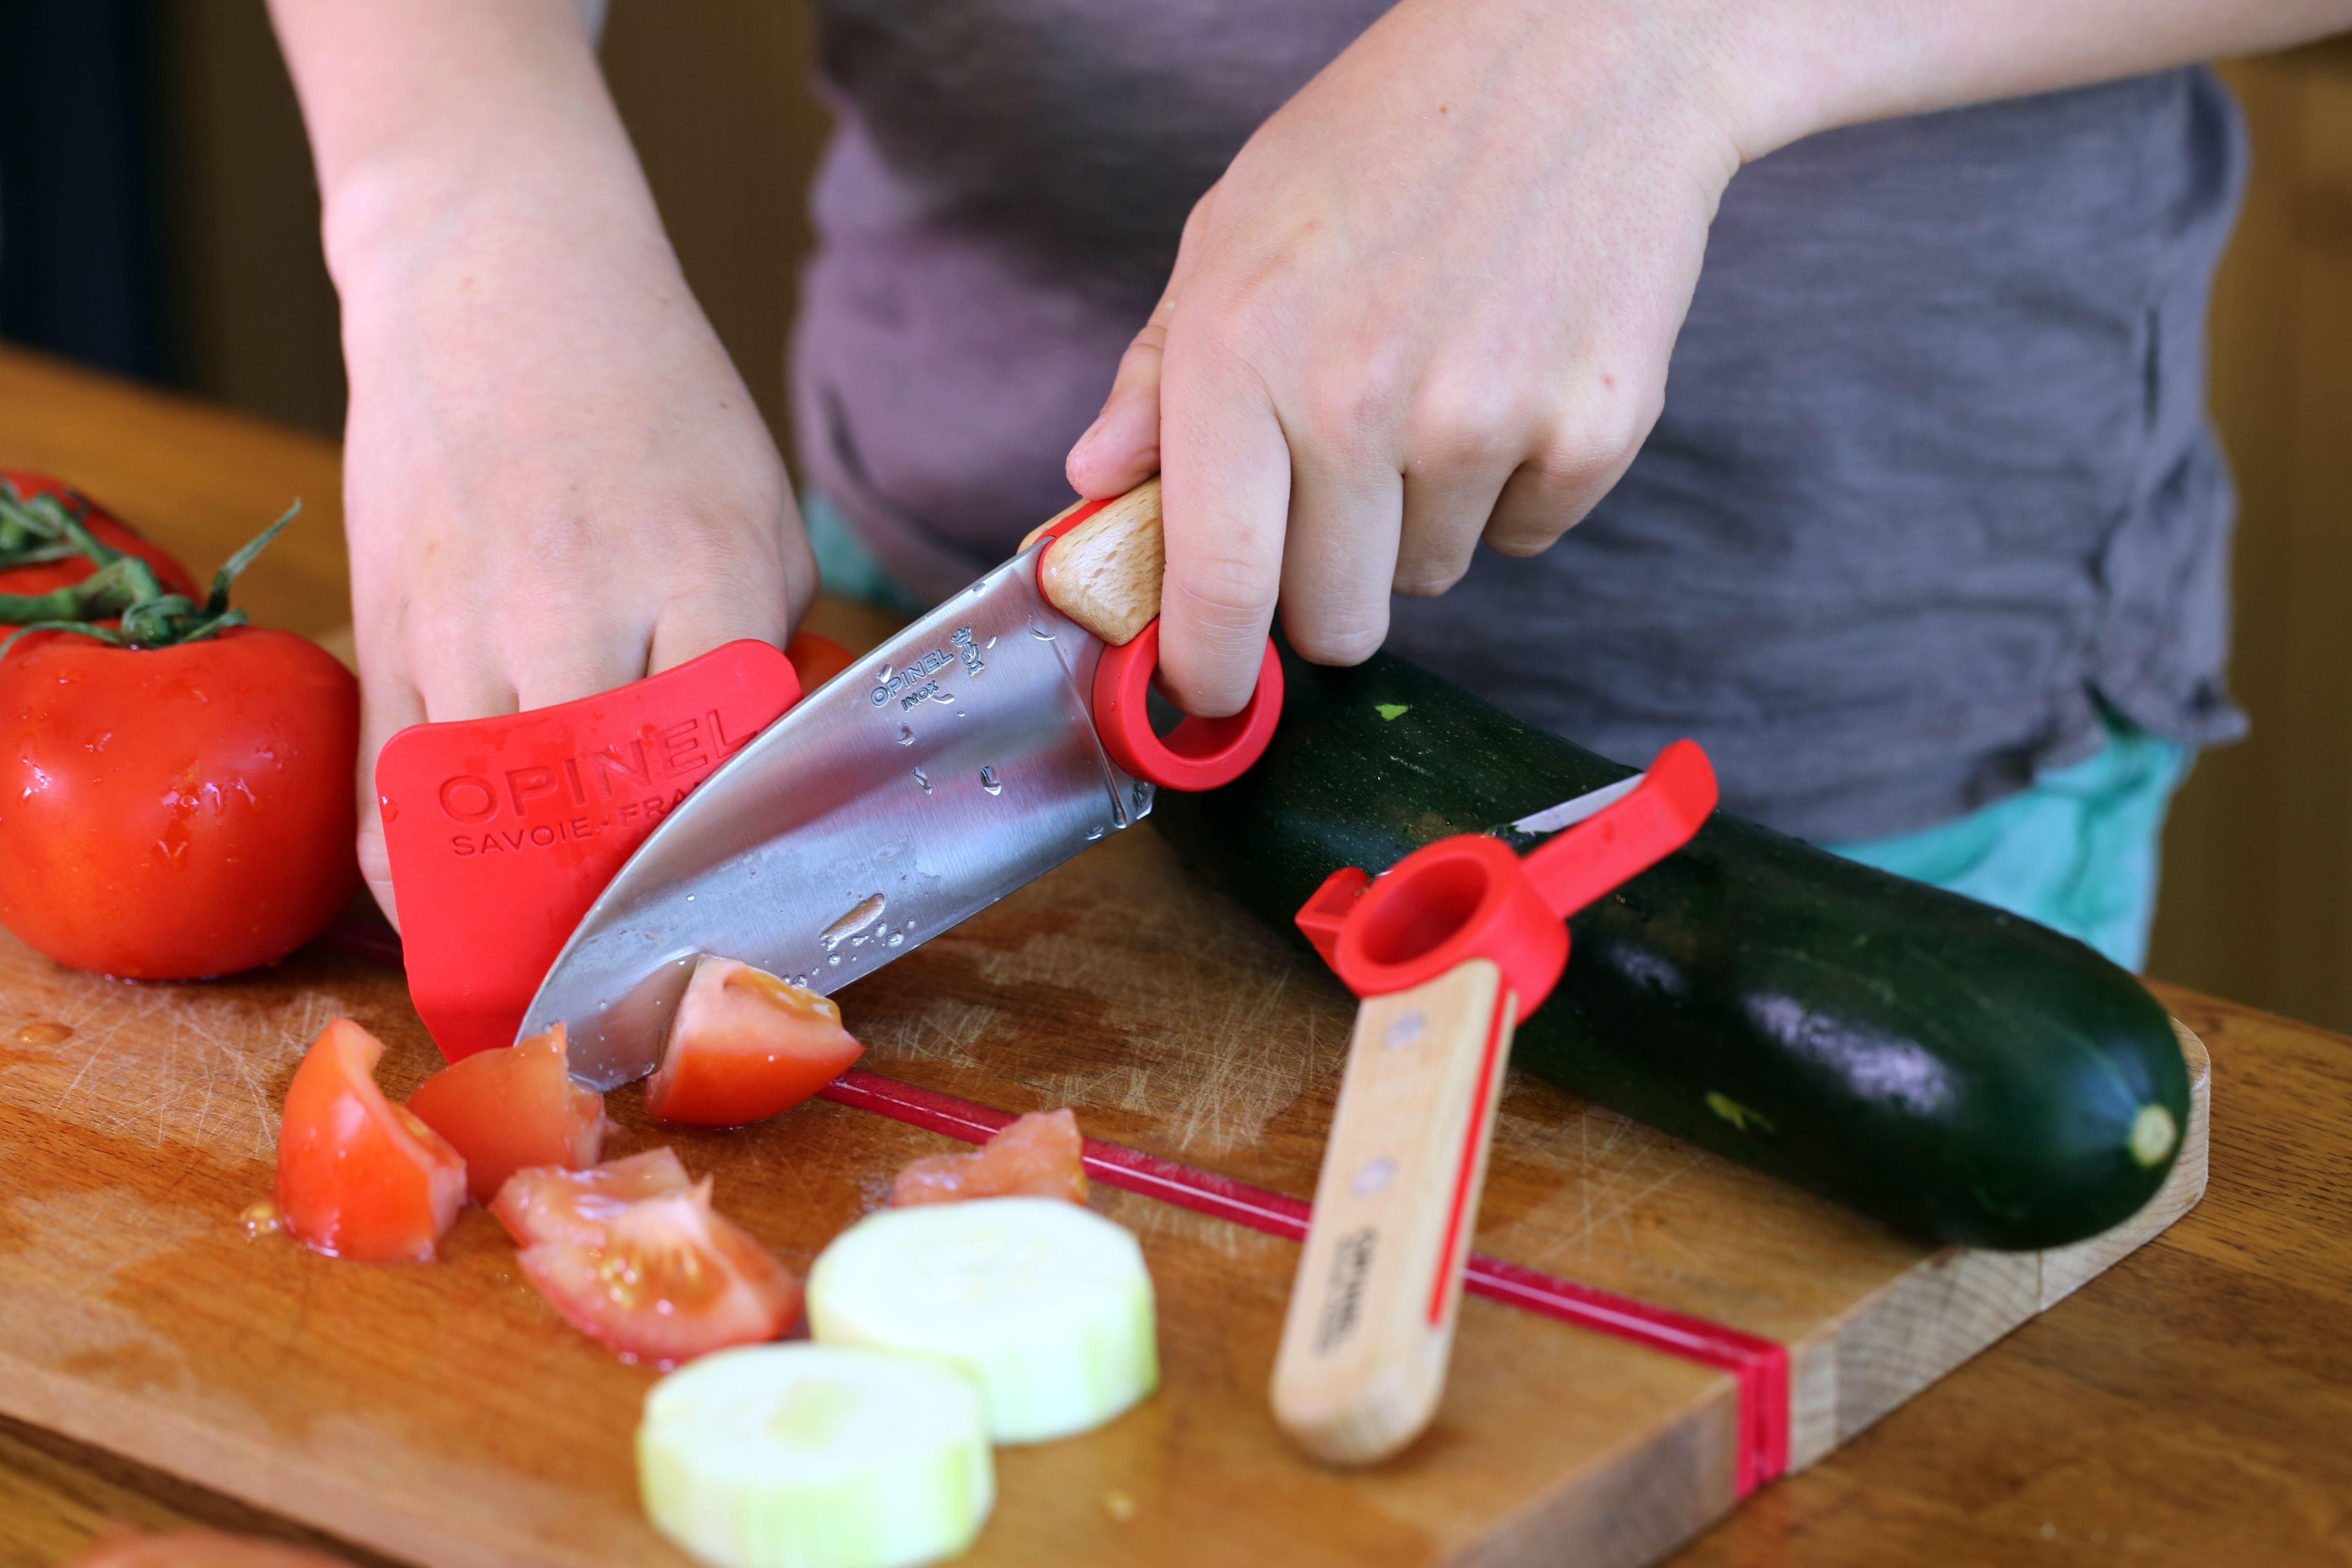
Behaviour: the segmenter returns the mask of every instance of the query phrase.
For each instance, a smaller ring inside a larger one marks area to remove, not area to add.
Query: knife
[[[1150,812],[1155,787],[1208,788],[1239,775],[1263,752],[1280,713],[1281,674],[1270,638],[1250,705],[1228,720],[1189,719],[1161,737],[1148,717],[1163,554],[1157,478],[1118,499],[1078,503],[1040,527],[1015,555],[808,695],[719,767],[640,845],[580,921],[533,997],[516,1037],[565,1024],[573,1076],[605,1089],[653,1071],[693,963],[706,953],[739,959],[824,994],[863,977]]]

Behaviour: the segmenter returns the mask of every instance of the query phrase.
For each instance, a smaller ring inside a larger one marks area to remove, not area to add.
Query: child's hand
[[[778,454],[746,390],[689,296],[658,235],[599,234],[546,211],[505,209],[401,264],[344,305],[352,389],[344,476],[362,693],[362,865],[382,905],[394,907],[371,777],[376,751],[400,727],[542,707],[611,689],[745,637],[782,644],[816,581]]]
[[[1519,0],[1404,0],[1265,124],[1191,216],[1165,300],[1127,355],[1101,418],[1070,454],[1069,477],[1083,494],[1112,494],[1160,468],[1167,529],[1161,666],[1173,696],[1193,712],[1227,714],[1246,701],[1278,592],[1287,635],[1307,658],[1349,664],[1372,653],[1386,634],[1390,592],[1435,595],[1461,578],[1480,537],[1508,554],[1546,549],[1618,479],[1657,416],[1669,353],[1694,288],[1717,198],[1740,162],[1696,49],[1663,7],[1530,5]]]

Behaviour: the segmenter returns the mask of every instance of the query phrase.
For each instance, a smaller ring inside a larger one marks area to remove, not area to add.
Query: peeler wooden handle
[[[1133,640],[1158,615],[1164,562],[1160,479],[1156,475],[1109,502],[1079,501],[1030,532],[1022,543],[1024,550],[1045,534],[1056,535],[1040,567],[1040,582],[1045,595],[1057,609],[1110,647],[1120,647]]]
[[[1276,1420],[1290,1436],[1316,1457],[1337,1465],[1369,1465],[1400,1451],[1429,1424],[1443,1393],[1503,1073],[1516,1020],[1516,1001],[1496,963],[1474,956],[1426,983],[1361,1002],[1270,1389]]]

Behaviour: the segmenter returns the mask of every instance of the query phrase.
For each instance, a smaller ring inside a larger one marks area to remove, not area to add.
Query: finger
[[[1167,324],[1174,310],[1174,299],[1164,298],[1122,355],[1110,394],[1096,421],[1072,447],[1066,462],[1066,476],[1078,494],[1090,498],[1121,495],[1158,470],[1160,461],[1160,383]]]
[[[1502,554],[1526,557],[1544,551],[1587,514],[1625,473],[1652,429],[1663,406],[1663,358],[1655,374],[1596,375],[1537,426],[1527,447],[1534,455],[1519,464],[1505,485],[1483,532],[1486,543]]]
[[[384,742],[395,732],[425,720],[422,697],[404,679],[384,679],[362,681],[362,705],[357,774],[357,856],[365,883],[387,920],[397,931],[399,924],[379,802],[374,779],[376,759]]]
[[[1556,449],[1521,465],[1503,487],[1483,531],[1484,541],[1501,554],[1529,557],[1547,549],[1585,516],[1622,474],[1631,458],[1581,448]]]
[[[1271,399],[1256,374],[1198,328],[1179,323],[1169,338],[1162,389],[1162,502],[1166,563],[1161,598],[1160,670],[1164,689],[1188,713],[1214,717],[1237,712],[1252,694],[1280,583],[1291,478],[1289,450]]]
[[[1475,547],[1509,478],[1507,470],[1487,468],[1454,469],[1409,469],[1403,478],[1403,514],[1392,587],[1396,594],[1412,597],[1435,597],[1448,591],[1467,573]]]
[[[1386,637],[1391,583],[1396,574],[1403,504],[1403,482],[1393,463],[1361,447],[1349,448],[1295,437],[1289,448],[1294,475],[1281,576],[1281,609],[1285,630],[1295,650],[1313,663],[1350,666],[1370,656]]]
[[[1507,398],[1512,377],[1496,374],[1491,362],[1467,376],[1434,372],[1423,379],[1409,422],[1401,534],[1392,587],[1397,594],[1431,598],[1445,592],[1466,574],[1478,540],[1516,467],[1529,451],[1537,423]]]
[[[1167,334],[1180,297],[1194,266],[1200,242],[1217,193],[1213,185],[1189,211],[1169,280],[1148,321],[1122,355],[1110,395],[1094,424],[1080,437],[1066,460],[1066,476],[1080,495],[1092,499],[1121,495],[1160,468],[1161,416],[1160,396]]]
[[[459,626],[440,636],[410,628],[401,657],[381,662],[373,656],[368,637],[362,637],[362,670],[384,661],[397,678],[408,680],[424,706],[423,720],[432,722],[452,722],[516,711],[520,705],[515,681],[507,671],[499,649],[484,633]]]
[[[653,623],[646,674],[658,674],[733,641],[752,637],[781,648],[815,595],[816,566],[794,508],[785,500],[783,515],[768,529],[736,536],[737,544],[696,574],[700,587],[661,606]]]
[[[789,637],[793,616],[782,593],[771,595],[705,595],[676,600],[663,607],[655,621],[646,674],[658,674],[737,640],[757,639],[780,647]]]

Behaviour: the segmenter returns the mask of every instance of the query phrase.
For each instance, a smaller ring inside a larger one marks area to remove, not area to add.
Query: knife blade
[[[718,770],[647,838],[598,898],[559,954],[526,1013],[518,1038],[564,1023],[573,1076],[604,1089],[651,1072],[694,960],[705,952],[740,959],[824,994],[870,973],[1150,812],[1153,788],[1114,763],[1098,738],[1087,699],[1105,646],[1039,591],[1036,557],[1051,540],[1035,542],[809,695]]]

